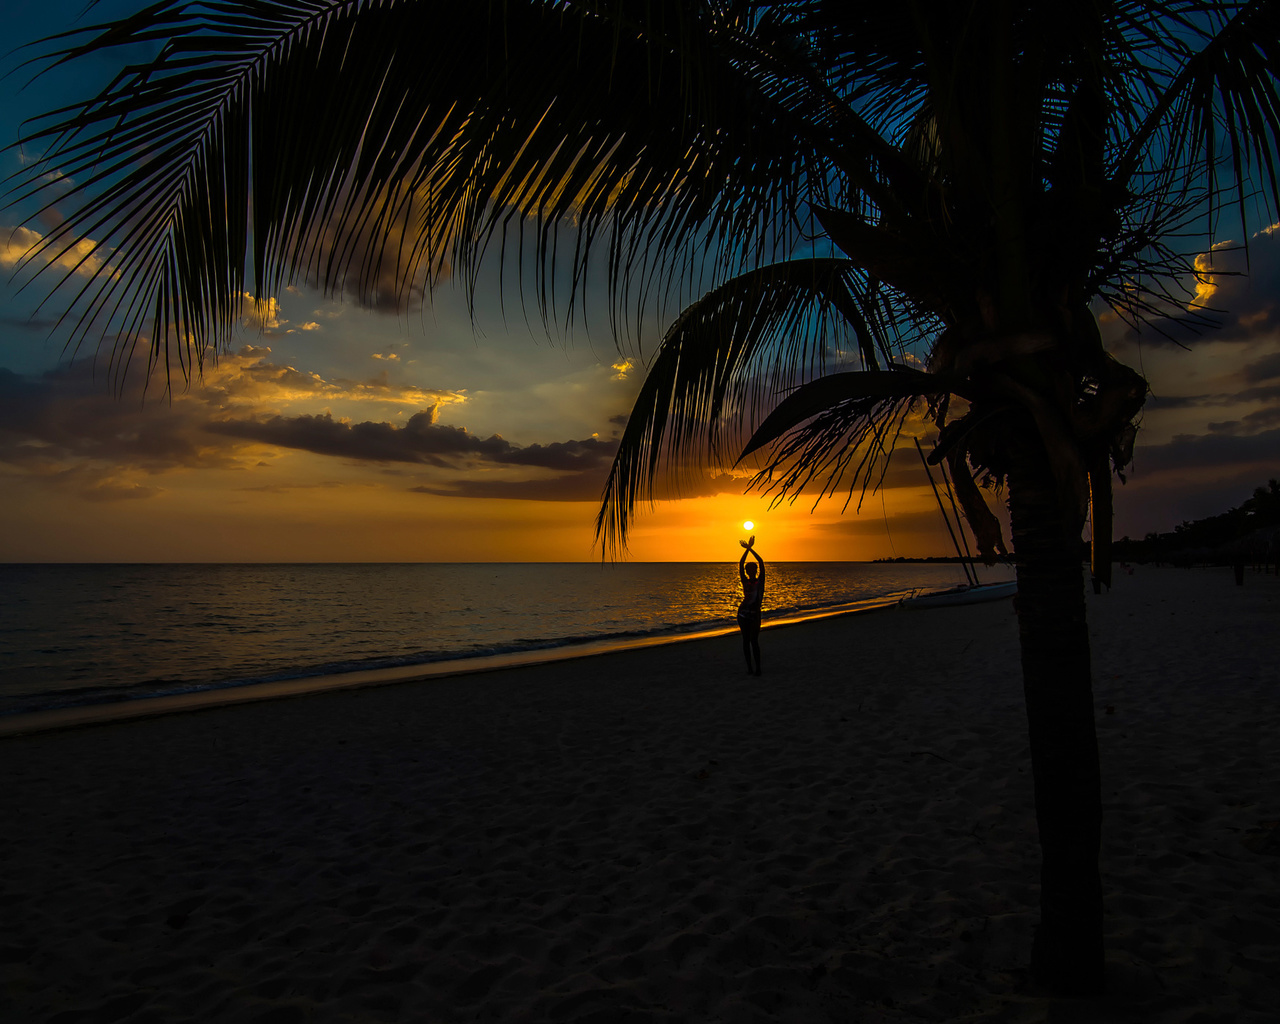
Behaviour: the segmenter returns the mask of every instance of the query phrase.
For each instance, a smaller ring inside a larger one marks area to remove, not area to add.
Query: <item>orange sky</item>
[[[428,310],[370,310],[294,287],[247,308],[240,335],[216,365],[170,400],[159,385],[143,395],[135,372],[119,396],[90,351],[71,361],[52,332],[54,308],[35,313],[40,289],[23,292],[9,273],[41,228],[10,209],[0,235],[0,561],[356,561],[593,560],[602,555],[593,538],[597,502],[614,446],[664,324],[658,317],[619,350],[603,321],[580,327],[568,336],[527,325],[516,301],[503,314],[494,288],[481,289],[474,326],[460,293],[445,288]],[[1109,348],[1147,376],[1152,386],[1129,484],[1117,489],[1117,536],[1160,530],[1237,505],[1280,468],[1280,232],[1260,232],[1253,240],[1248,279],[1211,274],[1223,265],[1204,259],[1199,294],[1224,311],[1222,330],[1173,345],[1151,330],[1136,336],[1115,319],[1103,325]],[[709,477],[692,487],[689,497],[638,511],[629,556],[641,560],[736,560],[742,520],[756,520],[760,549],[775,560],[838,560],[949,554],[952,550],[913,447],[905,438],[881,490],[841,515],[844,495],[812,508],[808,497],[770,511],[766,499],[741,494],[745,480]],[[19,119],[59,100],[13,75],[0,81],[0,125],[12,139]],[[15,13],[14,31],[25,39],[62,26],[82,5],[53,0]],[[17,168],[18,153],[0,153],[6,174]]]
[[[295,292],[274,304],[266,322],[246,322],[242,346],[172,400],[129,384],[121,398],[83,362],[8,378],[9,434],[26,423],[26,437],[10,443],[0,471],[7,499],[0,511],[0,558],[27,561],[373,561],[594,560],[603,554],[593,540],[597,502],[616,436],[641,380],[635,363],[602,346],[547,344],[521,328],[476,336],[447,295],[426,318],[389,317]],[[743,520],[754,519],[759,545],[775,559],[836,560],[942,553],[950,549],[913,448],[882,494],[867,495],[863,515],[840,514],[844,499],[770,506],[768,498],[744,493],[746,478],[710,485],[713,492],[640,509],[631,536],[628,557],[640,560],[715,560],[734,556]]]
[[[614,442],[641,381],[642,355],[602,339],[549,340],[541,330],[483,309],[474,329],[457,292],[444,291],[427,312],[374,312],[294,289],[249,312],[235,350],[169,401],[159,387],[143,397],[138,374],[118,397],[88,358],[69,363],[43,336],[47,325],[20,320],[23,303],[10,284],[0,295],[10,313],[0,335],[0,559],[11,561],[549,561],[598,559],[593,518]],[[1280,392],[1274,302],[1234,280],[1237,332],[1198,341],[1190,350],[1125,335],[1118,321],[1107,325],[1117,355],[1141,367],[1153,384],[1131,483],[1117,490],[1117,535],[1170,529],[1182,519],[1222,512],[1280,471]],[[808,497],[770,511],[766,498],[742,494],[745,479],[704,479],[688,497],[637,513],[628,556],[640,560],[734,559],[742,520],[754,519],[761,549],[777,560],[837,560],[948,554],[952,550],[913,447],[904,437],[882,489],[842,515],[843,495],[812,508]],[[1254,268],[1278,268],[1276,235],[1259,243]]]

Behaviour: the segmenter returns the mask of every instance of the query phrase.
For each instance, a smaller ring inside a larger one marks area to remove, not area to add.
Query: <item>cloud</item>
[[[241,294],[242,310],[241,323],[243,327],[268,335],[277,335],[292,322],[281,316],[281,309],[278,299],[273,296],[262,299],[257,298],[247,291]],[[322,329],[317,321],[309,321],[294,327],[288,327],[281,332],[287,335],[301,331],[308,332]],[[297,289],[286,288],[287,292],[297,293]]]
[[[1135,451],[1133,469],[1135,476],[1142,477],[1166,472],[1197,468],[1216,468],[1265,464],[1275,465],[1280,458],[1280,429],[1269,429],[1249,435],[1225,431],[1201,435],[1184,434],[1175,436],[1170,442],[1158,445],[1139,445]]]
[[[104,477],[81,489],[81,496],[91,501],[108,502],[145,499],[162,493],[162,488],[147,486],[134,482],[122,481],[112,477]]]
[[[341,297],[373,311],[398,314],[422,307],[429,285],[447,279],[452,271],[448,259],[450,241],[438,218],[430,217],[424,208],[429,199],[425,191],[419,193],[395,184],[378,196],[364,197],[382,212],[379,217],[360,217],[356,229],[338,213],[332,221],[314,228],[307,243],[308,265],[300,275],[302,284],[335,297]],[[334,207],[339,211],[347,207],[345,192]]]
[[[1280,406],[1271,406],[1248,413],[1236,420],[1210,422],[1208,426],[1211,432],[1241,435],[1251,435],[1275,425],[1280,425]]]
[[[1188,311],[1210,321],[1211,326],[1194,327],[1173,316],[1156,319],[1136,329],[1127,328],[1119,340],[1125,343],[1141,342],[1157,346],[1173,345],[1194,346],[1199,343],[1218,341],[1245,342],[1280,331],[1280,229],[1280,225],[1273,225],[1250,237],[1247,257],[1237,242],[1228,241],[1216,244],[1211,251],[1196,255],[1194,276],[1190,284],[1195,296],[1187,305]],[[1111,320],[1115,314],[1108,314],[1105,319]]]
[[[576,470],[587,465],[601,465],[611,462],[618,446],[617,440],[601,441],[597,436],[588,439],[552,443],[544,445],[533,444],[523,448],[515,448],[504,458],[495,460],[509,465],[528,466],[564,471]]]
[[[90,366],[80,365],[52,371],[34,381],[0,368],[0,460],[44,472],[44,467],[59,467],[78,460],[89,460],[108,466],[136,468],[155,473],[177,467],[227,465],[227,456],[206,442],[202,444],[192,429],[192,418],[187,408],[156,403],[143,416],[137,403],[117,398],[105,390],[101,380],[94,380]]]
[[[1196,255],[1193,262],[1195,287],[1194,295],[1188,305],[1188,309],[1207,308],[1214,306],[1214,298],[1227,277],[1222,269],[1224,261],[1229,261],[1230,254],[1237,248],[1235,242],[1223,241],[1212,246],[1210,251]]]
[[[460,391],[422,388],[415,385],[392,384],[385,370],[375,377],[360,381],[339,378],[328,380],[313,372],[301,371],[294,367],[269,361],[271,347],[246,345],[230,357],[222,357],[215,366],[206,369],[202,391],[209,403],[220,405],[282,403],[313,399],[329,402],[350,401],[371,401],[416,406],[439,406],[467,402],[467,396]]]
[[[0,228],[0,267],[12,269],[18,268],[28,262],[33,266],[44,264],[58,267],[85,277],[91,277],[104,265],[104,259],[96,253],[99,243],[89,239],[82,239],[68,247],[56,244],[41,252],[32,252],[46,240],[44,235],[22,226],[8,229]]]
[[[1247,401],[1280,401],[1280,384],[1246,388],[1233,392],[1206,393],[1187,395],[1153,395],[1148,398],[1146,407],[1150,409],[1167,410],[1231,405]]]
[[[576,472],[601,466],[611,461],[617,442],[603,442],[596,438],[522,447],[515,445],[496,434],[486,438],[471,434],[464,428],[437,423],[438,406],[413,415],[404,426],[370,421],[355,423],[335,419],[328,413],[290,417],[276,416],[259,419],[226,419],[208,423],[207,430],[231,437],[360,461],[420,463],[443,467],[455,467],[460,461]]]
[[[1147,399],[1144,408],[1148,410],[1169,410],[1200,407],[1210,405],[1222,405],[1234,400],[1234,396],[1223,394],[1167,395],[1152,393]]]
[[[1260,382],[1280,378],[1280,351],[1269,354],[1260,359],[1245,365],[1242,369],[1242,375],[1247,382]]]
[[[0,461],[51,486],[75,489],[91,500],[139,499],[158,494],[162,489],[139,481],[175,470],[220,468],[256,471],[262,467],[262,446],[308,452],[375,467],[406,465],[428,470],[541,477],[537,485],[509,478],[506,483],[562,501],[562,491],[599,493],[618,441],[589,438],[521,445],[497,435],[481,436],[439,421],[440,409],[466,399],[458,392],[391,384],[384,374],[367,382],[328,381],[315,374],[270,362],[268,347],[246,346],[207,370],[206,386],[172,396],[172,401],[143,403],[140,381],[134,379],[123,396],[112,395],[94,375],[92,363],[77,363],[31,378],[0,368]],[[405,423],[338,418],[330,411],[296,414],[285,410],[295,403],[336,403],[340,400],[417,406]],[[455,483],[437,487],[439,494],[456,494],[468,489]],[[467,491],[476,495],[503,492],[501,485]]]
[[[262,331],[278,329],[282,324],[290,321],[280,319],[280,309],[278,300],[275,296],[259,300],[249,292],[242,293],[243,305],[242,323],[245,327],[258,329]]]

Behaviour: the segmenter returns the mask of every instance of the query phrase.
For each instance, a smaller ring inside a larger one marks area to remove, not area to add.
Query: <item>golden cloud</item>
[[[94,252],[100,244],[90,239],[83,239],[68,248],[63,249],[54,244],[42,251],[36,251],[47,239],[38,232],[24,227],[10,228],[6,235],[0,228],[0,267],[15,268],[27,263],[37,264],[42,262],[85,277],[91,277],[103,266],[104,260]]]
[[[230,356],[221,356],[216,366],[206,368],[201,396],[207,404],[221,407],[272,406],[305,401],[373,401],[421,408],[466,403],[469,397],[461,391],[425,388],[391,382],[386,372],[362,381],[339,379],[327,380],[318,374],[269,361],[271,347],[246,345]]]
[[[242,319],[244,326],[265,330],[275,330],[288,320],[280,321],[279,314],[280,310],[277,298],[271,297],[264,299],[259,299],[246,291],[242,296],[244,303],[244,315]]]
[[[1214,274],[1214,253],[1224,249],[1236,248],[1236,243],[1229,240],[1213,244],[1209,252],[1197,254],[1194,261],[1195,294],[1187,306],[1188,310],[1202,309],[1208,306],[1209,302],[1220,287],[1219,281],[1221,274]]]

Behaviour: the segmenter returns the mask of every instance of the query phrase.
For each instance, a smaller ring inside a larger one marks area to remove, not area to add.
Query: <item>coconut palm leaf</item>
[[[809,258],[774,263],[731,279],[689,306],[670,327],[654,357],[623,434],[606,484],[596,534],[612,550],[624,549],[629,519],[637,501],[651,500],[654,486],[664,464],[679,470],[708,452],[714,459],[724,456],[724,437],[771,405],[775,396],[836,363],[860,358],[864,365],[878,366],[878,359],[893,359],[891,312],[877,306],[864,278],[850,261],[837,258]],[[851,332],[855,346],[847,353],[834,346]]]
[[[772,507],[783,501],[794,502],[803,492],[812,494],[815,508],[823,498],[834,495],[847,484],[846,497],[842,510],[846,510],[854,494],[878,487],[886,472],[893,449],[916,402],[917,395],[892,395],[881,398],[870,397],[837,403],[781,436],[775,443],[768,461],[750,481],[750,488],[773,496]]]
[[[1280,177],[1277,173],[1276,126],[1280,119],[1280,94],[1277,90],[1276,70],[1280,65],[1280,8],[1270,0],[1251,0],[1245,3],[1196,3],[1147,5],[1178,19],[1178,31],[1165,35],[1165,55],[1177,61],[1165,78],[1148,75],[1137,81],[1141,88],[1127,93],[1121,115],[1128,129],[1110,176],[1118,187],[1134,188],[1135,179],[1154,173],[1159,187],[1148,191],[1146,206],[1165,206],[1186,189],[1187,181],[1201,182],[1205,200],[1224,197],[1238,206],[1242,219],[1253,188],[1262,187],[1273,210],[1280,210]]]
[[[895,366],[887,370],[837,373],[820,377],[794,390],[776,406],[755,431],[743,449],[739,460],[773,442],[805,421],[843,405],[869,411],[882,402],[955,393],[963,395],[967,390],[963,381],[902,366]]]
[[[769,461],[755,476],[750,485],[775,496],[775,501],[793,500],[817,481],[815,502],[836,492],[849,477],[847,505],[859,483],[865,493],[878,465],[883,473],[906,417],[918,398],[936,399],[947,394],[965,392],[964,382],[902,366],[893,366],[886,370],[837,373],[823,376],[795,389],[774,408],[747,442],[738,461],[769,444],[776,446]]]
[[[596,526],[607,547],[623,545],[634,501],[651,496],[660,469],[718,460],[749,424],[770,455],[756,483],[778,498],[875,480],[912,405],[924,394],[966,511],[984,506],[969,467],[1005,482],[1019,578],[1019,632],[1043,861],[1040,922],[1031,954],[1035,979],[1064,994],[1094,993],[1102,983],[1101,809],[1079,547],[1087,507],[1093,503],[1096,565],[1109,561],[1110,471],[1128,462],[1146,382],[1106,355],[1089,304],[1101,295],[1134,322],[1167,316],[1194,268],[1187,230],[1216,229],[1221,205],[1279,207],[1280,5],[1273,0],[1116,0],[1093,4],[716,0],[246,0],[192,3],[164,1],[119,24],[68,37],[49,59],[57,66],[114,44],[162,44],[157,58],[125,69],[100,95],[34,125],[26,140],[44,150],[16,177],[10,199],[25,202],[58,179],[48,212],[68,215],[31,256],[34,267],[80,252],[88,284],[70,272],[60,282],[80,298],[70,316],[74,336],[149,327],[156,358],[195,359],[234,327],[245,291],[261,298],[295,276],[377,299],[451,274],[472,283],[489,248],[530,276],[520,284],[546,319],[567,295],[570,316],[592,262],[604,262],[615,313],[685,289],[707,293],[676,319],[657,352],[620,444]],[[903,344],[930,339],[926,373],[901,367]],[[949,423],[948,394],[970,397],[969,410]]]
[[[103,263],[75,293],[70,325],[75,339],[111,329],[137,334],[151,317],[153,346],[196,356],[234,329],[246,290],[261,299],[297,276],[372,298],[388,279],[398,293],[451,272],[471,280],[491,240],[512,237],[535,256],[532,289],[545,316],[558,284],[572,302],[597,248],[605,245],[613,289],[657,287],[652,276],[702,270],[687,255],[693,237],[737,267],[793,244],[805,195],[824,192],[836,158],[847,171],[852,159],[824,143],[823,111],[804,83],[811,73],[804,51],[775,53],[715,4],[541,3],[484,4],[262,0],[251,4],[162,2],[119,25],[95,27],[51,55],[55,66],[108,46],[167,40],[155,60],[125,69],[97,98],[53,113],[30,129],[23,145],[45,148],[12,183],[12,203],[39,196],[50,173],[71,184],[48,203],[69,214],[28,257],[33,266],[51,267],[83,239],[93,239],[76,270]],[[555,281],[559,235],[574,238],[567,283]],[[429,60],[401,45],[404,39],[431,40]],[[56,284],[65,291],[80,280],[71,269]],[[372,76],[343,73],[350,66],[378,69]]]

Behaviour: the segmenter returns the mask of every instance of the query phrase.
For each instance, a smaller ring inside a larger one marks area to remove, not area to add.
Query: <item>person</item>
[[[737,614],[737,620],[741,633],[744,653],[748,672],[757,676],[761,676],[761,659],[758,639],[761,626],[761,613],[765,581],[765,562],[754,549],[755,536],[748,541],[740,541],[741,546],[746,549],[739,563],[739,572],[743,595]],[[751,563],[746,562],[749,555],[757,561]]]

